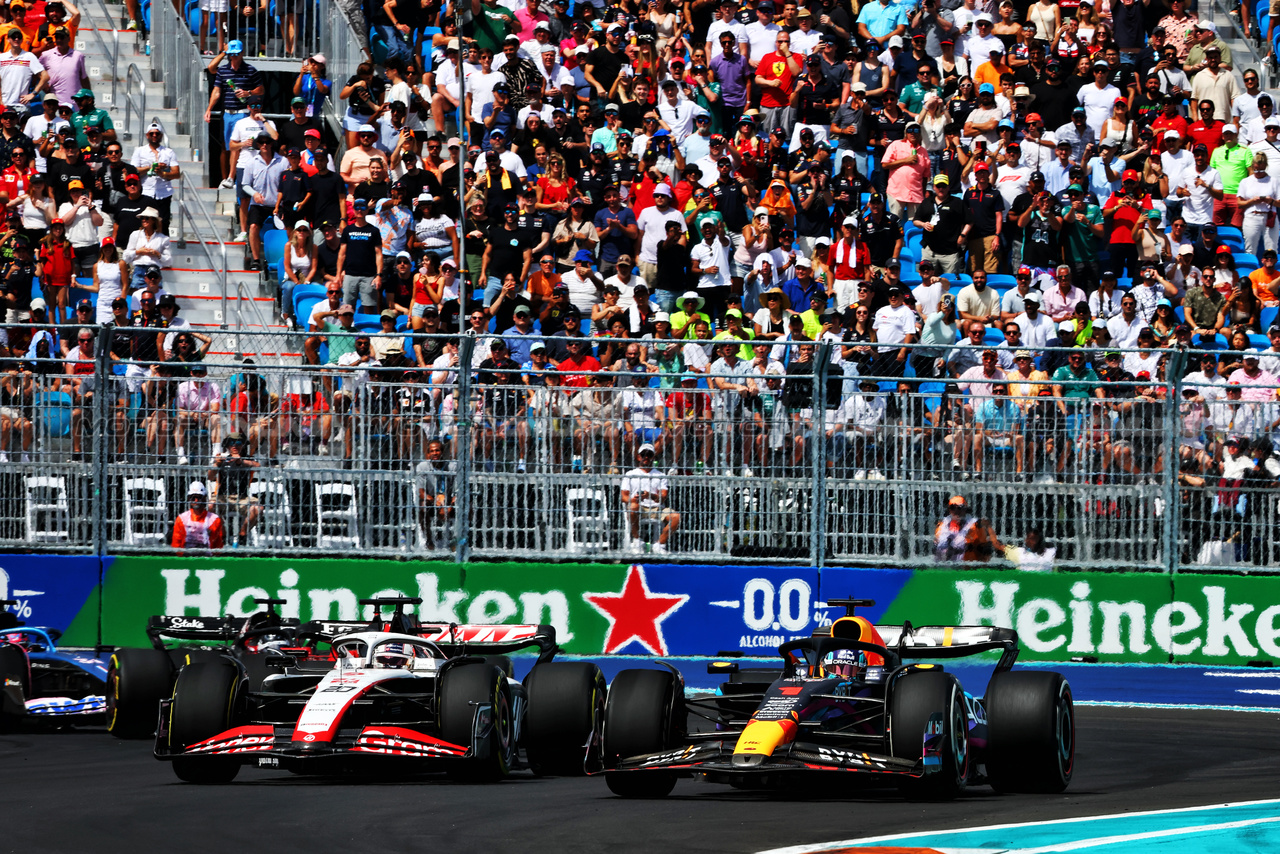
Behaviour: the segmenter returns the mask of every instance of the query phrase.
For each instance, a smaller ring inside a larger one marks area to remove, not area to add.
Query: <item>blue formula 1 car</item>
[[[57,725],[102,723],[106,708],[105,686],[107,667],[101,660],[89,653],[58,651],[56,642],[61,634],[56,629],[25,626],[6,608],[18,604],[11,600],[0,600],[0,710],[0,729],[6,729],[23,722],[42,722]]]

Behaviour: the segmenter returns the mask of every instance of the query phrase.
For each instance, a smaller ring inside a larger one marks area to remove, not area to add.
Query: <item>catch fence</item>
[[[722,346],[724,342],[501,336],[518,361],[508,362],[494,336],[336,333],[323,336],[242,333],[243,352],[285,354],[243,363],[215,352],[198,361],[133,361],[136,353],[188,354],[204,346],[197,335],[108,327],[98,329],[89,354],[49,359],[32,344],[31,358],[7,360],[0,375],[0,548],[108,554],[165,550],[193,479],[209,484],[212,508],[228,521],[229,542],[249,553],[626,560],[659,553],[672,560],[916,566],[945,561],[1018,559],[1032,528],[1051,544],[1055,566],[1158,571],[1218,570],[1267,571],[1277,566],[1280,467],[1267,450],[1280,425],[1275,382],[1267,373],[1240,386],[1190,370],[1204,367],[1198,351],[1123,351],[1116,364],[1155,369],[1089,379],[1084,365],[1109,366],[1101,350],[1033,350],[1029,372],[1010,379],[998,363],[1027,364],[1000,347],[989,370],[973,348],[935,348],[938,357],[897,361],[895,349],[831,341]],[[963,496],[978,535],[948,538],[949,500]],[[922,373],[959,363],[987,373],[937,377],[891,375],[912,363]],[[1081,354],[1080,376],[1053,381],[1034,366],[1068,364],[1067,352]],[[1210,359],[1231,374],[1248,367],[1239,354],[1220,352]],[[542,340],[558,371],[528,347]]]

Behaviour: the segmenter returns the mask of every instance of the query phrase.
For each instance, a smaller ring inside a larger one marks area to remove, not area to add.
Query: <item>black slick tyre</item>
[[[942,714],[943,732],[940,769],[919,778],[903,778],[898,786],[906,797],[919,800],[948,800],[957,797],[966,787],[969,769],[968,718],[962,688],[954,676],[941,670],[908,672],[894,681],[890,701],[890,744],[892,755],[901,759],[918,760],[922,757],[925,730],[933,715]]]
[[[992,787],[1003,792],[1059,793],[1067,789],[1074,772],[1075,744],[1074,704],[1070,685],[1060,673],[1046,671],[1010,671],[996,674],[990,681],[985,701],[988,724],[987,774]]]
[[[674,675],[664,670],[624,670],[619,673],[610,687],[605,712],[603,741],[606,767],[628,757],[662,751],[674,745],[679,737],[684,714],[683,698]],[[677,774],[665,771],[608,771],[605,776],[609,790],[624,798],[661,798],[669,794],[675,786]]]
[[[113,736],[123,739],[147,738],[156,731],[159,702],[172,691],[174,671],[167,651],[145,648],[127,648],[117,650],[110,659],[106,682],[107,728]]]
[[[530,768],[538,775],[577,776],[585,773],[585,763],[589,742],[601,738],[607,686],[597,665],[585,662],[549,662],[536,665],[523,680],[528,702],[523,741]]]
[[[169,735],[170,750],[176,753],[234,727],[242,716],[243,682],[240,670],[232,662],[213,661],[187,665],[179,674],[174,687],[173,700],[170,710]],[[231,782],[238,773],[241,764],[237,758],[218,756],[180,756],[173,760],[174,772],[184,781],[203,784],[223,784]]]
[[[513,711],[505,675],[499,667],[477,662],[451,667],[441,676],[439,692],[439,719],[442,739],[461,746],[472,745],[475,718],[478,704],[486,704],[492,707],[492,725],[487,736],[487,745],[475,744],[477,758],[455,761],[450,768],[451,776],[466,782],[487,783],[499,781],[510,773],[515,748],[514,741]]]
[[[14,645],[0,644],[0,731],[8,730],[18,722],[25,714],[25,701],[30,698],[31,682],[29,662],[23,649]]]

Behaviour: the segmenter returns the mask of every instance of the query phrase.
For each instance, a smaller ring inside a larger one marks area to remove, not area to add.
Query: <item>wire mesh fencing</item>
[[[81,329],[74,340],[33,333],[0,372],[0,548],[110,552],[171,550],[175,518],[188,508],[192,482],[203,484],[233,546],[254,553],[351,553],[437,557],[624,560],[649,553],[681,560],[890,565],[1026,560],[1027,568],[1044,567],[1042,542],[1052,546],[1052,565],[1164,571],[1274,568],[1280,507],[1280,464],[1270,451],[1280,420],[1276,376],[1240,354],[1173,351],[946,351],[940,362],[897,360],[897,350],[840,341],[554,338],[507,334],[447,335],[331,327],[322,334],[240,334],[243,362],[211,351],[199,335],[148,328]],[[1129,356],[1153,370],[1126,371]]]

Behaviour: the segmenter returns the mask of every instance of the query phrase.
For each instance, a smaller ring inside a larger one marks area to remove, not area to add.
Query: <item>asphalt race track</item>
[[[537,779],[525,771],[494,787],[462,786],[432,775],[405,781],[300,778],[284,773],[246,769],[230,787],[199,787],[178,782],[166,764],[152,759],[149,742],[119,742],[98,730],[0,735],[1,850],[14,852],[217,851],[255,852],[618,851],[757,851],[766,848],[891,833],[1169,808],[1280,796],[1280,713],[1078,706],[1077,772],[1071,788],[1062,796],[997,796],[984,787],[951,804],[907,803],[892,791],[811,791],[763,794],[683,780],[666,801],[624,801],[612,796],[601,779]]]

